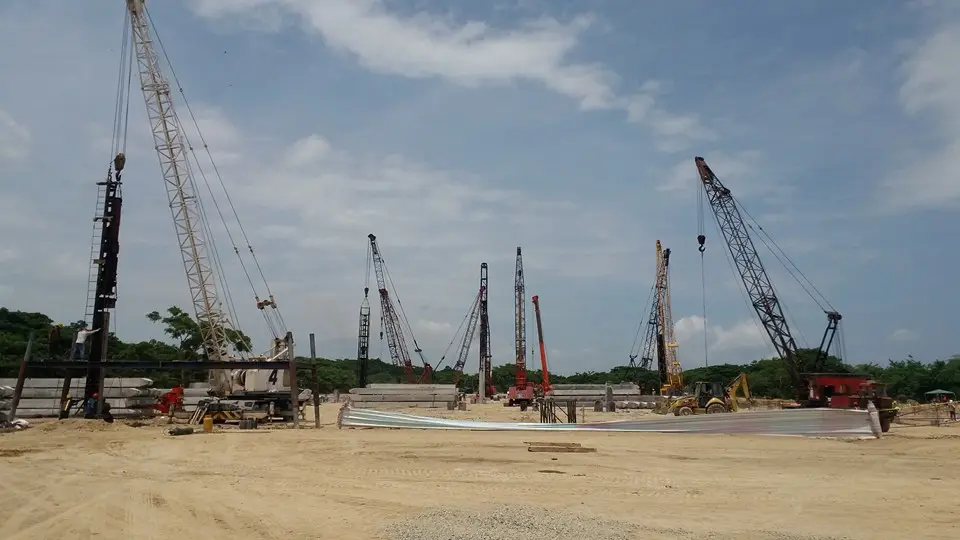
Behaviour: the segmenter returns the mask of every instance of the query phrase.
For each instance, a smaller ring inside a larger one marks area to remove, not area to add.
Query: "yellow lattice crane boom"
[[[656,240],[656,288],[657,323],[658,367],[661,377],[661,395],[680,395],[683,390],[683,375],[682,368],[677,358],[677,352],[678,344],[674,335],[674,325],[672,317],[669,281],[669,265],[671,249],[663,249],[661,242]]]

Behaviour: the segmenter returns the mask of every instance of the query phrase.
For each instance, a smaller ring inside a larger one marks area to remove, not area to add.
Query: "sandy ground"
[[[79,421],[41,423],[25,431],[0,436],[0,538],[5,540],[148,539],[256,540],[261,539],[400,539],[509,538],[673,539],[677,538],[760,539],[954,539],[960,537],[960,427],[896,428],[882,440],[848,441],[767,437],[608,433],[554,434],[336,429],[336,405],[324,405],[322,429],[221,430],[212,434],[170,437],[162,424],[136,427]],[[578,442],[597,449],[596,454],[528,453],[524,441]],[[531,418],[536,416],[492,404],[444,415],[467,418]],[[587,420],[613,416],[587,411]]]

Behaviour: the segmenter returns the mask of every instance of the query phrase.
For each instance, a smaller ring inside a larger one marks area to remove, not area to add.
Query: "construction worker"
[[[62,334],[63,324],[59,322],[52,326],[48,334],[48,345],[50,357],[54,359],[60,357],[62,344]]]
[[[89,419],[95,417],[97,408],[97,404],[99,400],[99,396],[98,393],[94,393],[90,398],[86,400],[83,410],[84,410],[84,417]]]
[[[71,357],[72,360],[83,360],[85,356],[85,344],[88,337],[98,332],[99,329],[88,330],[84,329],[79,329],[76,334],[76,338]]]

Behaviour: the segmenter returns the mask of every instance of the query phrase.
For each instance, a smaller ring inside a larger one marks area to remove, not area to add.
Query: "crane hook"
[[[697,240],[699,245],[698,250],[700,253],[704,253],[705,249],[705,242],[706,238],[705,235],[701,234],[697,236]]]

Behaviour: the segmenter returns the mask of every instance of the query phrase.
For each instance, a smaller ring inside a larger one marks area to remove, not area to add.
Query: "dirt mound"
[[[120,422],[108,423],[101,420],[71,418],[63,420],[56,420],[34,424],[34,429],[41,432],[114,432],[134,429]]]

